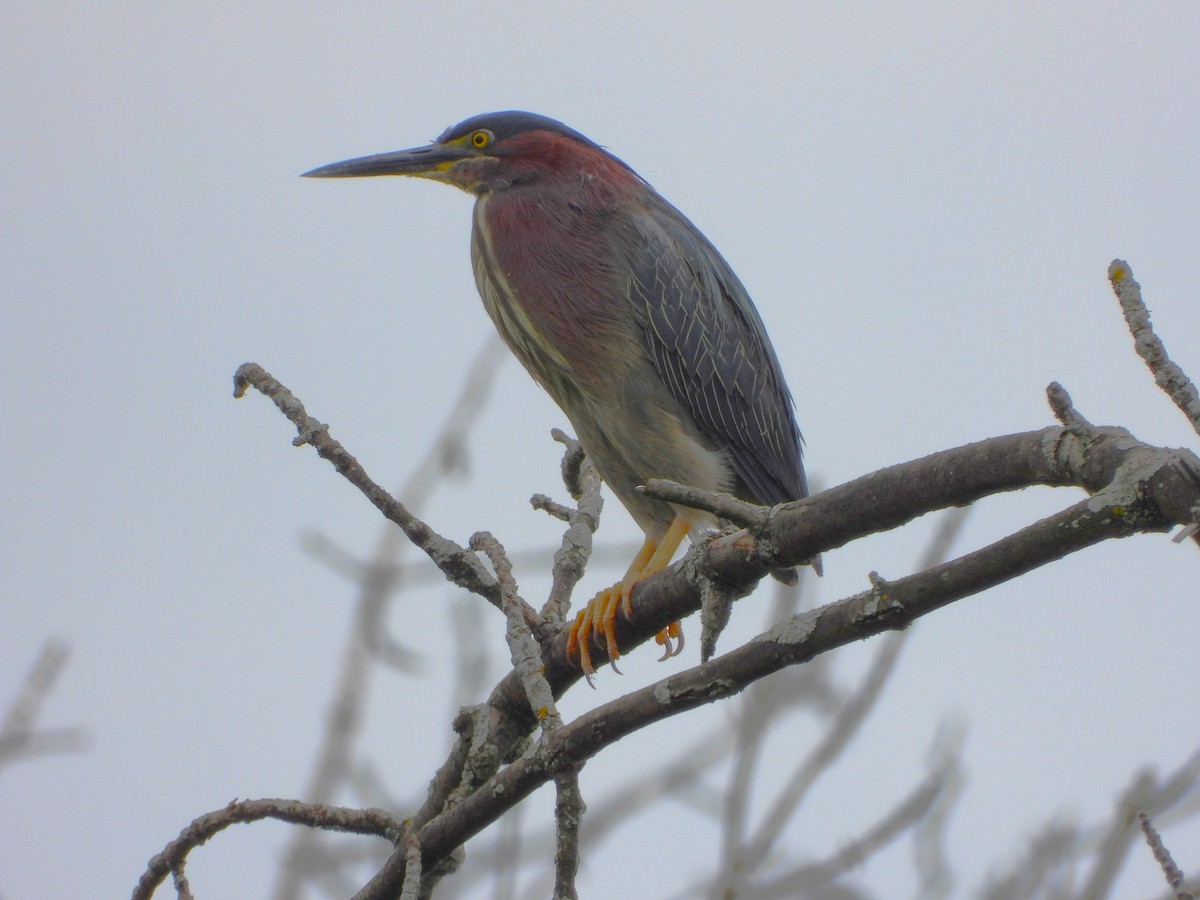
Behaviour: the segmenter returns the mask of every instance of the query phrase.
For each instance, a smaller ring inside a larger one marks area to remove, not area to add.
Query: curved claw
[[[601,637],[614,671],[621,673],[615,662],[621,656],[615,632],[616,617],[619,609],[627,621],[633,621],[632,592],[640,581],[661,571],[666,567],[691,528],[690,520],[677,515],[662,538],[656,541],[648,536],[621,581],[597,594],[577,616],[569,631],[566,653],[570,660],[577,653],[581,668],[590,685],[595,671],[590,652],[590,643],[595,640],[599,647]],[[678,621],[657,636],[658,643],[664,645],[664,660],[680,653],[684,647]]]
[[[664,655],[657,661],[662,662],[681,653],[684,647],[684,641],[681,624],[677,621],[672,623],[666,628],[656,634],[655,639],[658,644],[664,647]]]
[[[622,584],[600,591],[578,614],[569,632],[566,650],[569,659],[578,653],[579,663],[589,684],[594,687],[593,679],[595,668],[591,656],[591,644],[602,645],[606,648],[613,670],[621,674],[614,661],[621,656],[615,634],[616,614],[621,605]]]
[[[663,662],[670,658],[673,655],[669,638],[662,640],[661,643],[664,648],[664,654],[656,661]]]
[[[668,630],[671,636],[678,639],[674,649],[670,654],[671,657],[678,656],[684,648],[685,642],[681,625],[678,621],[670,625]]]
[[[594,687],[592,677],[595,671],[590,655],[589,642],[593,630],[589,604],[587,608],[579,612],[569,632],[566,650],[568,660],[578,652],[580,666],[589,684]]]

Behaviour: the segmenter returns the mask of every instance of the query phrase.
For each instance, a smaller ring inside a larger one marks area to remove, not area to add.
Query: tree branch
[[[1134,339],[1135,349],[1151,371],[1156,383],[1171,399],[1189,421],[1196,432],[1200,436],[1200,392],[1179,366],[1170,359],[1163,344],[1152,328],[1149,312],[1142,298],[1140,286],[1134,278],[1127,262],[1117,259],[1111,263],[1108,271],[1110,283],[1119,301],[1127,324]]]
[[[890,629],[904,627],[917,618],[954,601],[1108,538],[1130,534],[1131,521],[1138,518],[1089,499],[957,560],[887,583],[885,592],[875,588],[781,622],[748,643],[709,662],[670,677],[593,710],[544,737],[535,752],[522,756],[419,829],[426,865],[454,849],[549,779],[562,756],[581,762],[634,731],[692,708],[734,695],[761,677],[830,650]],[[385,898],[396,889],[384,869],[356,898]],[[686,578],[677,573],[674,578],[659,577],[670,588]],[[696,565],[689,556],[682,569]]]
[[[51,637],[45,641],[34,663],[0,723],[0,769],[20,759],[64,753],[80,752],[88,747],[89,736],[86,730],[78,727],[51,729],[37,729],[36,723],[44,705],[63,671],[69,658],[69,648],[63,640]]]
[[[185,828],[177,839],[168,844],[163,851],[151,859],[132,895],[132,900],[149,900],[157,886],[170,874],[182,871],[188,853],[231,825],[256,821],[268,818],[311,827],[357,834],[383,837],[395,844],[399,842],[404,829],[403,821],[380,809],[354,809],[280,799],[232,801],[223,809],[200,816]]]
[[[362,492],[385,517],[401,528],[413,544],[425,552],[452,582],[483,597],[496,606],[500,606],[499,587],[475,556],[459,545],[440,535],[370,478],[354,457],[330,435],[328,426],[309,415],[299,399],[261,367],[254,363],[246,363],[239,367],[234,377],[234,398],[241,398],[249,387],[253,387],[272,401],[297,428],[298,436],[293,442],[294,446],[310,445],[344,477]]]
[[[953,561],[898,580],[877,583],[867,591],[782,622],[751,642],[707,663],[630,694],[544,735],[535,749],[505,767],[535,724],[521,679],[512,673],[499,683],[486,704],[459,721],[459,739],[411,823],[427,872],[469,838],[556,774],[577,765],[626,734],[673,715],[731,695],[768,674],[855,640],[905,626],[920,616],[1100,541],[1192,521],[1200,494],[1200,461],[1192,453],[1155,448],[1138,442],[1121,428],[1089,428],[1081,418],[1070,426],[990,439],[876,472],[804,500],[776,507],[760,536],[744,530],[695,546],[682,562],[640,584],[633,594],[634,619],[617,618],[620,645],[631,648],[700,606],[705,583],[745,590],[772,569],[792,566],[865,535],[894,528],[934,509],[965,505],[990,494],[1036,484],[1084,487],[1094,496],[995,543]],[[299,442],[311,443],[439,564],[451,579],[499,603],[499,586],[472,555],[433,532],[382,491],[286,390],[257,366],[243,366],[236,379],[241,392],[251,383],[272,398],[300,429]],[[582,676],[565,655],[565,633],[561,629],[544,657],[546,682],[555,698]],[[403,881],[404,855],[398,852],[357,896],[381,898],[394,895]]]
[[[1147,843],[1160,866],[1168,883],[1176,892],[1176,900],[1194,900],[1194,895],[1189,891],[1183,888],[1184,877],[1182,872],[1174,861],[1169,851],[1165,846],[1160,835],[1145,812],[1138,812],[1138,819]]]

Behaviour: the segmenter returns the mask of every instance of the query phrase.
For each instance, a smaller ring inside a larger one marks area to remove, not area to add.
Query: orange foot
[[[590,654],[590,643],[602,636],[613,669],[619,673],[615,663],[621,654],[615,636],[615,620],[619,608],[628,620],[632,620],[631,596],[634,586],[642,580],[665,569],[690,529],[692,523],[677,516],[659,544],[648,536],[621,581],[599,592],[577,616],[568,634],[567,657],[573,657],[578,650],[581,667],[590,686],[595,671]],[[663,660],[680,653],[684,645],[680,623],[674,622],[656,635],[656,642],[664,647]]]

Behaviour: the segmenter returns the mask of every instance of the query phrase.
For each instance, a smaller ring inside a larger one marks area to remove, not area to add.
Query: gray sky
[[[0,178],[0,350],[7,463],[0,478],[0,703],[13,692],[47,634],[67,637],[75,654],[42,724],[87,726],[95,740],[88,754],[34,761],[0,775],[0,892],[6,898],[126,895],[149,857],[193,817],[237,797],[296,796],[305,782],[354,592],[303,553],[297,535],[314,527],[354,553],[368,553],[381,527],[375,511],[308,449],[290,448],[291,428],[262,397],[231,400],[231,372],[252,358],[289,385],[383,484],[400,485],[428,446],[490,325],[474,292],[467,256],[470,198],[443,186],[409,181],[311,182],[295,176],[323,162],[418,144],[477,111],[520,107],[559,117],[622,156],[713,238],[755,296],[795,393],[812,478],[826,485],[952,445],[1052,424],[1043,388],[1059,379],[1091,421],[1124,425],[1149,443],[1197,446],[1196,438],[1137,360],[1104,274],[1112,257],[1128,258],[1174,358],[1200,378],[1196,248],[1200,242],[1200,14],[1193,3],[995,5],[992,14],[959,4],[641,4],[6,4],[0,36],[4,168]],[[855,834],[918,779],[935,726],[950,714],[966,724],[970,782],[951,829],[961,892],[1019,851],[1033,827],[1053,817],[1103,818],[1140,764],[1172,770],[1200,743],[1196,711],[1197,548],[1149,535],[1103,546],[942,611],[918,625],[879,714],[789,834],[791,852],[819,857]],[[532,492],[562,493],[550,428],[566,422],[514,362],[506,363],[473,447],[470,478],[439,493],[427,519],[456,540],[487,527],[514,550],[553,547],[558,530],[526,502]],[[381,675],[367,743],[398,795],[422,791],[448,740],[448,659],[432,658],[424,681]],[[703,820],[672,806],[613,837],[580,876],[584,896],[604,896],[606,867],[623,866],[655,897],[659,860],[716,840]],[[272,879],[282,825],[229,831],[195,854],[189,872],[200,897],[261,896]],[[825,602],[864,588],[868,571],[906,575],[932,522],[826,555]],[[730,714],[720,707],[643,732],[586,768],[585,798],[662,748]],[[959,549],[977,546],[1076,501],[1077,492],[1039,490],[982,503]],[[694,641],[682,660],[659,666],[647,650],[563,704],[569,715],[696,661]],[[450,589],[415,594],[400,605],[410,642],[448,648]],[[859,873],[891,897],[911,883],[903,845]],[[1162,886],[1149,854],[1139,852],[1119,895],[1150,896]],[[766,599],[739,603],[724,647],[760,628]],[[617,544],[636,537],[632,521],[611,501],[601,536]],[[1180,860],[1196,863],[1200,828],[1166,830]],[[837,671],[850,684],[869,656],[870,644],[842,652]],[[775,751],[785,757],[811,739],[812,722],[798,720]],[[478,618],[503,659],[501,618],[482,608]],[[536,569],[517,573],[527,598],[544,594],[546,580]],[[599,588],[613,573],[593,572],[584,588]]]

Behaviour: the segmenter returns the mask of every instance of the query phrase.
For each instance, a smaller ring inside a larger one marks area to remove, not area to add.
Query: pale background
[[[0,704],[8,702],[45,636],[65,636],[75,653],[41,723],[87,726],[94,740],[89,753],[32,761],[0,773],[0,894],[6,899],[127,895],[146,862],[194,816],[239,797],[296,796],[306,781],[348,619],[353,587],[303,554],[297,536],[313,526],[355,553],[368,553],[381,527],[377,513],[309,449],[291,449],[292,429],[262,397],[231,400],[231,372],[254,359],[290,386],[384,485],[400,485],[426,448],[490,327],[475,294],[467,258],[470,199],[441,185],[393,180],[303,182],[298,173],[332,160],[419,144],[471,113],[517,107],[556,116],[614,150],[683,210],[719,245],[754,295],[792,383],[814,480],[828,484],[963,442],[1052,424],[1043,388],[1057,378],[1093,422],[1125,425],[1149,443],[1196,446],[1198,441],[1137,360],[1104,274],[1114,255],[1129,259],[1170,351],[1200,377],[1200,107],[1200,10],[1193,3],[979,4],[317,4],[8,3],[0,21],[3,165],[0,181],[0,363],[5,460],[0,483]],[[1045,820],[1102,820],[1138,765],[1174,769],[1199,745],[1197,549],[1156,535],[1107,544],[942,611],[919,623],[877,716],[789,833],[790,854],[819,857],[853,837],[920,778],[933,730],[949,716],[965,725],[969,786],[950,826],[959,897],[1016,854]],[[563,496],[549,430],[565,420],[511,360],[473,443],[470,478],[438,494],[428,520],[457,541],[488,527],[513,550],[553,547],[556,525],[527,506],[535,490]],[[421,791],[449,741],[448,613],[453,590],[410,596],[398,627],[432,657],[424,680],[382,675],[366,744],[398,795]],[[671,804],[620,832],[586,863],[581,895],[604,896],[613,876],[639,879],[645,898],[682,883],[718,845],[709,824]],[[228,831],[192,856],[192,885],[200,898],[264,896],[287,828],[265,823]],[[826,555],[823,601],[864,588],[868,571],[905,575],[932,525],[924,523]],[[959,547],[977,546],[1076,500],[1078,492],[1042,490],[983,503]],[[701,725],[687,717],[643,731],[584,770],[584,795],[670,749]],[[683,660],[658,666],[647,649],[562,704],[567,715],[696,661],[695,640]],[[912,891],[908,846],[900,843],[856,874],[886,897]],[[1147,852],[1138,851],[1117,895],[1150,898],[1164,886]],[[724,647],[760,627],[765,596],[740,603]],[[1200,865],[1200,828],[1164,829],[1184,867]],[[797,718],[771,756],[784,760],[808,745],[814,724]],[[600,536],[612,543],[633,540],[634,525],[612,501]],[[505,656],[500,616],[476,600],[497,661]],[[838,675],[851,685],[871,646],[842,652]],[[526,598],[544,597],[543,567],[516,572]],[[584,585],[593,590],[614,573],[594,571]]]

